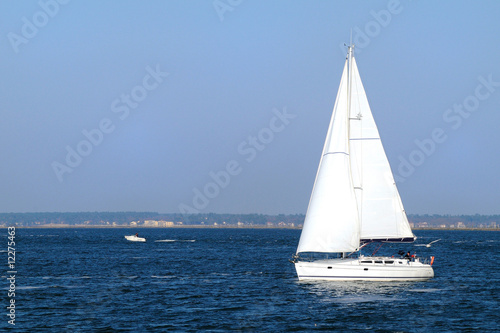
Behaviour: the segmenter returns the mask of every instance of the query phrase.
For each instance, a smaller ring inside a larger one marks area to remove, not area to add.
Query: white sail
[[[394,241],[407,242],[415,240],[411,230],[374,120],[368,102],[353,55],[353,45],[350,45],[348,54],[314,185],[297,251],[292,261],[295,266],[299,280],[324,280],[343,281],[347,280],[378,281],[420,281],[432,278],[434,274],[432,267],[434,257],[430,258],[430,263],[419,258],[399,258],[380,256],[354,256],[350,253],[335,257],[316,257],[308,258],[303,252],[358,252],[363,244],[373,241],[383,242]]]
[[[349,52],[344,69],[324,147],[299,243],[297,253],[306,252],[350,252],[358,250],[361,242],[373,240],[382,241],[412,241],[414,237],[405,214],[379,134],[360,78],[358,69],[350,47]]]
[[[354,57],[352,57],[352,75],[350,129],[350,144],[352,169],[361,223],[361,240],[390,240],[395,241],[399,240],[412,241],[414,237],[408,222],[380,137],[367,98]]]
[[[357,250],[359,246],[359,223],[356,199],[352,182],[349,157],[348,118],[348,67],[348,62],[346,61],[331,120],[320,163],[316,177],[298,247],[297,252],[344,252]]]

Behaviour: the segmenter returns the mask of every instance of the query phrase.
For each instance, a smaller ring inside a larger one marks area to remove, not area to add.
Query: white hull
[[[422,263],[418,259],[411,261],[404,259],[385,257],[363,257],[352,259],[332,259],[312,261],[313,262],[302,261],[296,262],[295,265],[299,280],[344,280],[385,281],[419,281],[429,279],[434,277],[434,273],[431,265]]]
[[[130,241],[141,242],[146,242],[146,239],[144,238],[138,237],[134,235],[130,236],[125,236],[126,239]]]

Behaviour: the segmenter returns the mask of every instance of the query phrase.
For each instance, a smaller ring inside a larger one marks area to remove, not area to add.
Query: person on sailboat
[[[404,258],[405,259],[411,260],[409,259],[411,259],[411,255],[409,250],[405,255]]]
[[[138,233],[136,233],[135,236],[138,237]]]

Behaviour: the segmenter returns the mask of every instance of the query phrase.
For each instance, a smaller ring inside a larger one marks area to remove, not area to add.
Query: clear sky
[[[500,189],[500,1],[241,1],[237,0],[177,1],[0,1],[0,212],[79,211],[128,211],[305,214],[347,52],[342,46],[352,35],[360,74],[407,212],[421,214],[499,214]]]

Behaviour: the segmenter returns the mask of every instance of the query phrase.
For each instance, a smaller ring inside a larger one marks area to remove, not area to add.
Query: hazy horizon
[[[70,212],[115,211],[247,214],[305,214],[308,204],[339,83],[351,30],[357,64],[406,211],[410,214],[498,215],[500,179],[498,175],[500,132],[500,41],[500,2],[441,1],[437,3],[393,0],[364,2],[248,1],[211,0],[199,2],[169,1],[83,2],[60,0],[0,2],[0,72],[0,154],[3,162],[0,166],[0,212]]]
[[[99,213],[154,213],[160,215],[168,215],[172,214],[187,215],[198,215],[196,214],[205,215],[211,214],[222,215],[268,215],[272,216],[283,215],[305,215],[305,213],[281,213],[271,214],[254,212],[252,213],[230,213],[222,212],[218,213],[212,212],[204,212],[189,214],[183,214],[179,212],[166,212],[144,211],[44,211],[46,212],[41,211],[39,212],[0,212],[0,214],[67,214],[65,213],[74,214]],[[486,214],[446,214],[424,213],[419,213],[407,212],[408,215],[416,215],[420,216],[427,215],[431,216],[435,215],[440,216],[473,216],[477,215],[482,216],[500,216],[500,213]]]

